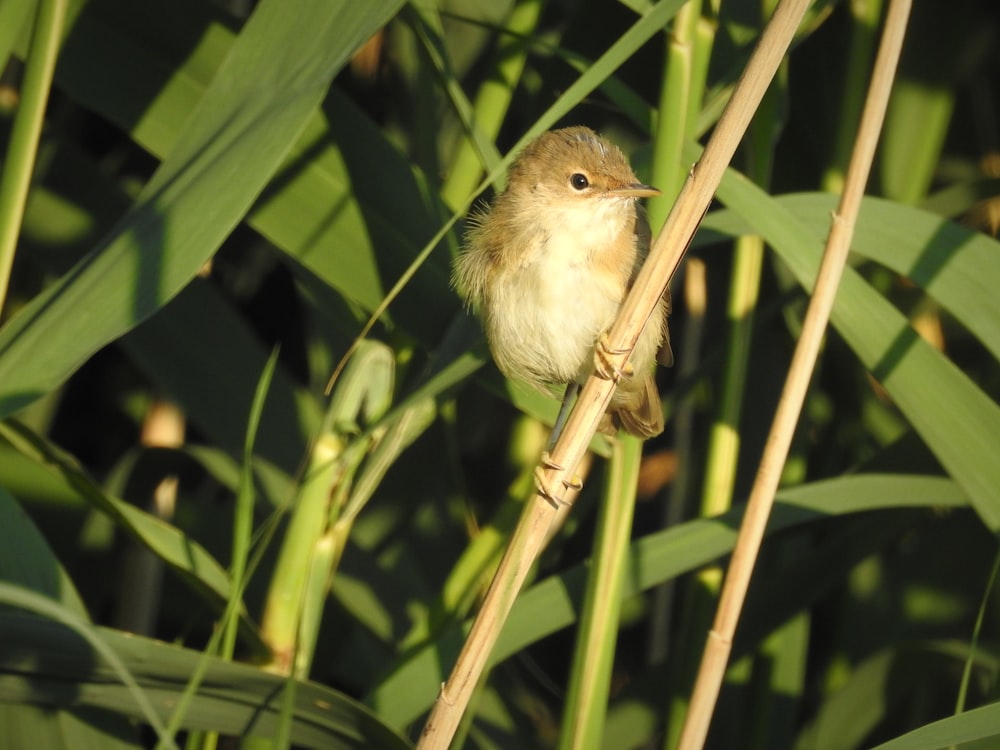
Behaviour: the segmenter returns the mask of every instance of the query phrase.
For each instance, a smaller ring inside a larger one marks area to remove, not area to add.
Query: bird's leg
[[[634,374],[634,369],[628,361],[620,368],[610,360],[614,356],[620,356],[628,353],[628,349],[614,349],[610,347],[606,330],[599,337],[595,345],[594,358],[595,373],[603,379],[617,382],[623,378],[631,378]]]
[[[545,485],[544,471],[550,469],[561,471],[564,467],[552,461],[550,452],[554,447],[564,427],[573,404],[581,388],[578,383],[572,382],[567,385],[560,408],[547,445],[542,454],[540,464],[535,471],[535,482],[539,494],[555,506],[563,504],[561,500],[552,495]],[[562,480],[563,485],[568,489],[582,489],[582,482],[577,476],[569,480]]]
[[[571,381],[566,387],[561,405],[550,436],[543,459],[543,464],[545,463],[548,453],[553,449],[558,439],[567,420],[573,404],[582,387],[577,383]],[[562,468],[557,466],[550,466],[546,468]]]

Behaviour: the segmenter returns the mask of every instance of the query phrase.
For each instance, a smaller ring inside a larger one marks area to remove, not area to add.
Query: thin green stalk
[[[4,309],[11,273],[42,129],[48,95],[50,90],[68,5],[67,0],[40,0],[31,41],[30,51],[26,60],[20,105],[15,116],[10,142],[0,180],[0,313]]]
[[[699,128],[699,123],[704,107],[707,86],[709,66],[717,32],[717,22],[712,18],[707,18],[703,15],[697,18],[694,29],[693,50],[689,96],[698,106],[688,108],[687,135],[692,140],[701,135]]]
[[[211,655],[220,652],[224,632],[224,628],[216,628],[212,634],[182,694],[173,707],[167,726],[167,737],[172,743],[172,738],[181,730],[188,712],[195,700],[209,667]],[[246,576],[241,582],[241,587],[235,589],[227,601],[225,610],[220,620],[224,623],[229,622],[238,615],[242,607],[242,600],[246,583]],[[187,748],[215,746],[212,738],[216,734],[211,732],[193,732],[188,735]],[[265,529],[265,543],[259,546],[247,568],[249,576],[259,563],[271,534],[271,529]],[[156,746],[156,750],[174,746],[161,740]]]
[[[972,668],[978,646],[986,611],[1000,571],[1000,549],[998,551],[987,581],[975,623],[969,650],[969,655],[964,666],[955,708],[956,715],[965,711],[965,707]]]
[[[668,33],[663,74],[653,137],[654,145],[650,181],[662,191],[663,195],[649,201],[648,208],[651,226],[658,227],[663,225],[670,208],[684,181],[687,171],[682,162],[683,141],[690,136],[691,110],[697,111],[704,82],[693,81],[694,65],[694,38],[701,7],[701,0],[692,0],[681,8]]]
[[[688,173],[683,156],[684,143],[695,137],[694,130],[706,84],[707,66],[713,40],[701,18],[702,0],[692,0],[679,10],[666,38],[664,68],[652,133],[653,147],[650,181],[664,193],[649,202],[648,209],[651,226],[661,227]],[[667,619],[670,603],[667,589],[661,589],[658,599],[659,603],[651,617],[653,622],[652,632],[667,636]],[[674,508],[684,508],[687,488],[675,483],[669,503]],[[689,373],[696,352],[687,349],[679,359],[681,371]],[[665,641],[651,644],[651,653],[663,653],[666,648]],[[685,336],[683,340],[687,346],[698,338]],[[685,430],[686,420],[681,420],[676,429]],[[689,311],[689,321],[701,317]],[[684,462],[690,456],[683,452],[679,459]]]
[[[477,91],[472,108],[472,119],[479,133],[491,143],[495,142],[524,68],[530,47],[534,43],[533,36],[547,0],[522,0],[513,7],[501,36],[496,52],[494,69]],[[476,188],[483,173],[484,162],[487,167],[493,166],[485,161],[468,133],[461,141],[441,193],[444,203],[453,209],[460,206]]]
[[[702,502],[703,515],[710,516],[725,512],[731,506],[739,451],[739,425],[745,389],[755,309],[758,301],[764,250],[763,241],[758,237],[742,237],[736,244],[727,312],[730,327],[719,412],[712,429]],[[757,184],[766,187],[770,180],[774,139],[781,122],[779,107],[784,91],[771,88],[758,110],[748,134],[750,147],[748,155],[747,175]],[[781,88],[784,65],[774,83]]]
[[[683,159],[684,142],[696,138],[696,126],[706,87],[708,64],[714,39],[713,28],[703,20],[701,0],[692,0],[679,11],[669,34],[654,135],[654,151],[651,181],[663,191],[663,196],[650,202],[649,209],[652,227],[662,226],[675,199],[686,179],[689,167]],[[659,596],[657,612],[652,615],[652,620],[663,637],[669,637],[667,617],[672,608],[671,599],[674,591],[665,589],[663,595]],[[686,494],[693,489],[693,483],[679,484],[669,501],[674,509],[687,506]],[[679,727],[686,705],[682,700],[671,700],[669,712],[678,714],[677,720],[668,721],[668,727]],[[677,675],[682,663],[674,660],[668,663],[667,685],[678,686]],[[656,651],[665,652],[669,649],[666,643],[655,644]],[[690,477],[691,472],[682,466],[679,471]],[[690,460],[688,455],[681,457],[681,461]],[[683,690],[675,690],[676,695],[683,694]]]
[[[266,398],[277,365],[278,353],[276,348],[269,358],[259,380],[251,407],[243,451],[240,482],[237,493],[232,536],[233,545],[230,569],[230,575],[235,596],[240,597],[245,585],[253,528],[254,494],[253,452]],[[222,658],[231,659],[234,652],[239,620],[237,608],[223,624],[224,632],[219,652]]]
[[[608,477],[597,525],[596,546],[584,601],[560,737],[560,750],[574,750],[599,747],[605,724],[610,683],[617,636],[626,561],[628,554],[642,444],[639,439],[623,435],[614,447],[608,466]]]
[[[702,506],[703,515],[710,516],[726,512],[731,506],[740,444],[739,425],[742,409],[756,307],[759,299],[760,283],[764,254],[764,243],[760,237],[746,235],[736,242],[731,283],[727,309],[729,333],[719,413],[712,429]]]
[[[233,594],[222,619],[218,653],[221,658],[231,660],[234,653],[239,624],[239,615],[243,608],[242,597],[246,584],[253,526],[254,495],[253,450],[266,398],[277,363],[278,353],[276,348],[269,358],[258,382],[249,416],[243,451],[240,482],[237,492],[232,535],[233,547],[230,571]],[[190,737],[186,747],[199,747],[203,750],[216,750],[219,737],[217,732],[211,731]]]
[[[831,162],[827,165],[821,181],[821,189],[834,193],[842,192],[845,172],[852,151],[874,57],[877,40],[877,31],[883,8],[883,0],[852,0],[848,4],[851,19],[850,38],[847,51],[845,79],[842,93],[838,98],[838,115]]]
[[[727,511],[732,505],[740,448],[740,418],[744,398],[755,309],[758,301],[765,246],[760,237],[741,237],[736,244],[727,307],[729,330],[719,408],[710,432],[700,513],[704,517],[716,516]],[[770,179],[774,139],[780,120],[778,105],[782,95],[782,68],[756,113],[748,133],[747,174],[757,184],[766,186]],[[716,598],[722,583],[722,569],[714,566],[701,571],[696,577],[688,596],[687,621],[701,633],[710,621]],[[680,738],[681,720],[686,713],[689,699],[686,687],[697,666],[698,655],[690,652],[676,667],[672,704],[668,716],[668,730],[664,747],[675,747]]]
[[[719,412],[711,428],[700,512],[704,518],[722,514],[731,507],[740,445],[739,427],[753,322],[763,259],[763,242],[758,237],[744,237],[737,242],[728,305],[730,331]],[[717,565],[698,572],[686,597],[685,631],[693,636],[707,629],[722,580],[722,571]],[[668,731],[664,748],[676,747],[688,703],[687,684],[697,665],[697,653],[684,653],[674,668],[673,699],[669,710]]]
[[[746,381],[755,308],[758,300],[760,277],[763,263],[764,245],[760,237],[741,237],[736,244],[727,313],[729,328],[720,407],[711,429],[705,481],[702,497],[702,515],[708,517],[723,513],[731,506],[740,446],[739,425]]]

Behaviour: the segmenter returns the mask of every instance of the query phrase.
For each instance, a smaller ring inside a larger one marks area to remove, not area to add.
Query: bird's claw
[[[546,480],[545,471],[550,470],[562,471],[563,467],[553,462],[548,453],[544,451],[540,465],[534,470],[534,477],[537,493],[557,509],[561,506],[569,506],[570,504],[555,495],[548,489]],[[559,480],[566,490],[579,491],[583,487],[582,480],[578,475],[571,478]]]
[[[628,353],[628,349],[615,349],[610,347],[607,332],[603,332],[599,337],[595,347],[594,356],[594,363],[595,373],[603,379],[617,382],[623,378],[631,378],[634,374],[634,369],[630,362],[625,362],[623,366],[619,367],[612,361],[612,357],[621,356]]]
[[[560,471],[565,470],[563,466],[554,462],[548,450],[542,452],[540,460],[541,468]]]

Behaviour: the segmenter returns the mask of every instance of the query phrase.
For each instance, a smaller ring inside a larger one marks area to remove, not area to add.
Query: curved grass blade
[[[139,685],[129,668],[115,651],[106,644],[95,627],[77,613],[48,598],[18,586],[0,582],[0,600],[8,605],[28,610],[58,623],[71,631],[73,635],[85,642],[95,657],[99,657],[109,667],[114,679],[127,693],[130,700],[122,700],[122,705],[149,724],[158,735],[162,746],[176,750],[176,746],[172,739],[166,735],[164,724],[145,692]],[[20,617],[25,628],[37,631],[43,630],[38,617]],[[5,650],[16,652],[16,647],[8,641]],[[18,617],[9,614],[4,617]]]
[[[254,11],[163,164],[141,193],[136,205],[96,249],[0,329],[0,415],[11,414],[60,384],[91,354],[157,311],[190,280],[244,215],[279,165],[325,95],[334,74],[342,67],[351,53],[398,10],[401,0],[366,3],[318,0],[265,0]]]
[[[130,504],[105,493],[79,468],[74,459],[23,426],[9,420],[0,424],[0,437],[8,441],[16,450],[49,473],[56,475],[92,506],[108,515],[123,530],[132,536],[189,582],[195,590],[207,597],[214,605],[221,606],[231,595],[231,583],[225,571],[205,549],[176,528]]]
[[[869,371],[882,383],[896,404],[948,472],[964,488],[984,523],[993,530],[1000,528],[1000,466],[996,459],[1000,421],[1000,407],[948,358],[921,339],[899,311],[851,268],[845,269],[831,321]],[[903,266],[935,290],[935,295],[949,297],[941,303],[954,309],[965,309],[958,297],[964,293],[984,301],[989,279],[1000,279],[996,242],[934,217],[927,220],[938,227],[928,236],[919,234],[912,244],[908,242],[908,223],[920,224],[918,210],[909,208],[889,250],[913,259]],[[752,233],[763,236],[808,290],[815,277],[823,245],[817,226],[806,223],[795,212],[734,173],[728,173],[719,189],[719,197],[740,216]],[[982,320],[996,320],[996,301],[991,299],[984,309],[968,316],[970,330]],[[712,214],[702,226],[716,228],[719,217]],[[871,204],[866,203],[860,216],[865,216]],[[884,211],[885,203],[873,204]]]
[[[131,674],[151,703],[155,718],[169,716],[201,661],[209,660],[204,679],[182,720],[185,729],[213,730],[225,735],[273,737],[282,715],[281,699],[286,679],[249,665],[231,663],[174,645],[106,629],[98,629],[101,650],[111,653]],[[97,660],[97,647],[61,624],[5,611],[0,614],[0,637],[6,646],[0,653],[0,702],[69,707],[97,707],[146,721],[146,717],[136,710],[110,668]],[[410,746],[361,704],[333,690],[314,683],[300,682],[297,687],[291,727],[292,742],[297,746],[317,749],[400,750]]]
[[[852,251],[876,262],[913,281],[944,307],[1000,361],[1000,299],[994,292],[1000,285],[1000,242],[928,211],[875,197],[865,197],[852,244]],[[813,232],[816,238],[824,237],[829,225],[830,212],[836,207],[836,197],[825,193],[787,194],[771,199]],[[750,222],[731,213],[721,212],[707,218],[705,227],[736,234],[757,231]]]
[[[769,529],[771,533],[828,517],[883,508],[920,507],[960,507],[968,505],[967,497],[953,481],[939,477],[879,475],[871,474],[831,480],[780,491]],[[622,595],[627,597],[706,564],[731,551],[744,508],[738,507],[714,519],[697,519],[645,537],[633,543],[626,568],[628,572]],[[491,658],[495,664],[538,640],[576,622],[587,570],[582,563],[540,582],[519,597]],[[451,664],[462,644],[462,632],[454,628],[442,633],[434,642],[416,652],[370,693],[367,701],[391,726],[404,726],[428,709],[446,675],[442,665]]]
[[[1000,703],[994,703],[932,723],[877,746],[872,750],[936,750],[940,748],[957,747],[966,743],[976,742],[975,747],[983,748],[995,746],[1000,739]]]

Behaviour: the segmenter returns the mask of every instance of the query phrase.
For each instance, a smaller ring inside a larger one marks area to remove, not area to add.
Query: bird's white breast
[[[497,292],[487,312],[487,328],[498,365],[506,374],[531,372],[536,385],[570,382],[584,377],[592,368],[594,346],[598,337],[611,326],[623,299],[634,259],[634,248],[630,242],[628,256],[619,264],[608,264],[601,254],[611,251],[629,216],[619,201],[581,201],[551,216],[547,224],[532,233],[531,245],[518,266],[504,269],[498,279]]]

